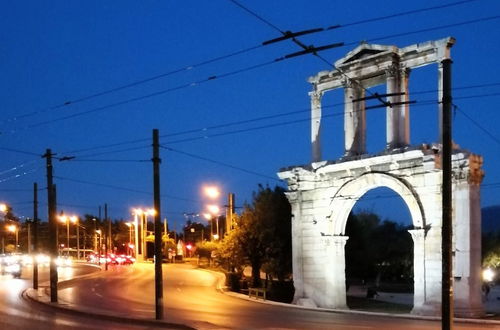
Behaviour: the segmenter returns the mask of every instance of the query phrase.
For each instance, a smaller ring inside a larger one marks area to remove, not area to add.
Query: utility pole
[[[229,193],[228,196],[228,203],[226,211],[226,234],[227,234],[231,231],[232,227],[233,215],[235,211],[234,204],[235,194],[233,193]]]
[[[34,192],[33,191],[34,196],[33,209],[33,248],[35,256],[33,259],[33,289],[38,290],[38,265],[37,261],[38,249],[38,199],[37,195],[38,187],[36,181],[33,186]]]
[[[28,251],[28,255],[31,255],[31,223],[28,218],[25,223],[27,224],[27,239]]]
[[[161,160],[159,154],[159,133],[158,129],[153,129],[153,156],[152,160],[153,164],[153,175],[154,197],[154,211],[155,209],[154,218],[155,245],[155,315],[157,320],[163,319],[163,292],[162,269],[162,231],[161,216],[160,193],[160,166]]]
[[[57,225],[56,213],[57,213],[55,193],[56,194],[55,186],[53,183],[53,176],[52,155],[51,149],[47,149],[45,154],[42,157],[46,158],[46,173],[47,177],[48,207],[49,233],[49,248],[51,260],[50,263],[50,296],[53,303],[58,301],[58,275],[56,261],[58,254]]]
[[[109,227],[108,233],[107,235],[107,239],[103,242],[105,242],[105,269],[107,272],[108,268],[108,246],[110,231],[110,225]],[[108,217],[107,214],[107,205],[105,202],[104,207],[104,222],[106,223]],[[103,231],[104,233],[104,230]]]
[[[453,323],[453,300],[452,235],[453,228],[452,227],[452,136],[451,113],[452,104],[451,85],[451,59],[446,59],[441,62],[443,67],[443,92],[442,107],[443,111],[442,118],[442,197],[442,330],[448,330],[452,329]]]
[[[114,249],[112,239],[112,222],[111,218],[107,216],[107,204],[105,204],[106,211],[106,215],[108,219],[108,245],[109,243],[108,252],[110,253],[114,253]]]

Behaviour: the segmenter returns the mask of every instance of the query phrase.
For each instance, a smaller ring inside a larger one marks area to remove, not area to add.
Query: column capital
[[[394,63],[393,63],[385,69],[385,73],[387,77],[394,77],[398,76],[400,69],[398,65]]]
[[[469,168],[468,183],[476,185],[480,185],[484,177],[484,170],[482,169],[483,159],[482,157],[478,155],[473,154],[469,156]]]
[[[320,100],[322,97],[324,93],[325,92],[321,91],[313,90],[315,91],[310,91],[308,94],[311,98],[312,99]]]
[[[406,78],[406,80],[409,76],[412,70],[410,69],[412,68],[408,68],[404,67],[402,68],[400,68],[399,73],[402,78]]]
[[[426,234],[426,230],[423,228],[415,228],[417,229],[412,229],[408,230],[414,242],[419,241],[425,239]]]
[[[353,79],[349,79],[347,77],[342,80],[342,84],[344,88],[353,88],[357,86],[358,85]]]

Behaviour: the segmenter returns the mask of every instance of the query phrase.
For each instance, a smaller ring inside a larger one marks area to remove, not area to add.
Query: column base
[[[414,306],[411,312],[412,315],[429,316],[440,316],[441,314],[441,305],[439,304],[423,304],[425,305],[418,306]]]
[[[316,308],[318,307],[314,301],[312,299],[308,298],[298,298],[294,300],[293,304],[300,306],[302,306],[312,308]]]

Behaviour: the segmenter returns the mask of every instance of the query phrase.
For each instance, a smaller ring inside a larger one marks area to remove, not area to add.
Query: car
[[[59,256],[56,260],[56,265],[59,267],[68,267],[72,266],[72,258],[67,256]]]
[[[15,278],[20,278],[22,273],[22,265],[19,258],[15,256],[9,255],[4,255],[0,256],[0,265],[1,271],[0,271],[2,275],[7,275],[5,274],[11,275]]]

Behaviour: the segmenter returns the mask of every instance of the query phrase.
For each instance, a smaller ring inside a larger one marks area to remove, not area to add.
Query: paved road
[[[24,268],[22,279],[14,279],[9,275],[0,276],[0,329],[5,330],[48,329],[62,330],[71,329],[86,329],[90,330],[103,329],[115,330],[122,329],[147,329],[143,326],[124,325],[123,323],[108,322],[96,319],[90,319],[59,312],[55,309],[51,308],[41,308],[39,304],[30,303],[21,298],[21,292],[32,285],[31,274],[31,268]],[[70,279],[74,276],[86,274],[95,270],[95,268],[84,266],[76,266],[72,268],[59,268],[59,276],[60,280]],[[40,269],[40,282],[48,281],[48,273],[46,269]]]
[[[197,328],[218,329],[224,328],[243,329],[393,329],[440,329],[440,322],[362,315],[314,311],[266,304],[239,299],[219,292],[215,289],[218,280],[216,274],[193,268],[189,265],[181,264],[174,265],[164,265],[165,287],[165,318],[169,322],[186,324]],[[130,267],[115,267],[110,269],[105,277],[86,279],[77,282],[70,288],[61,290],[60,295],[61,299],[71,304],[90,307],[99,306],[100,311],[113,310],[126,315],[154,318],[154,291],[153,268],[152,264],[141,264]],[[499,325],[459,324],[454,327],[458,329],[500,329]]]

